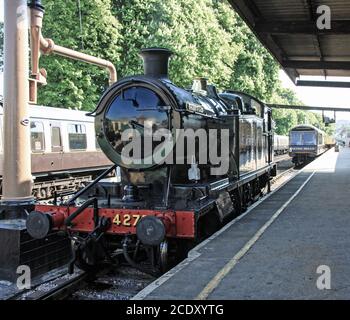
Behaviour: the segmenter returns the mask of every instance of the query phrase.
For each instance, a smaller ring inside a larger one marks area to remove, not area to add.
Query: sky
[[[282,69],[280,72],[280,79],[282,82],[283,87],[292,89],[296,94],[299,99],[306,105],[313,106],[327,107],[346,108],[344,107],[350,108],[350,88],[330,88],[308,87],[298,87],[294,85],[294,84]],[[350,120],[350,112],[337,112],[336,119],[343,120]],[[327,80],[332,81],[349,81],[350,83],[350,78],[346,77],[327,77]],[[305,76],[300,78],[302,80],[324,80],[324,77],[307,77]],[[329,115],[333,116],[332,111]],[[329,114],[327,112],[327,117]]]
[[[280,79],[282,82],[283,87],[289,88],[293,90],[301,101],[305,104],[312,106],[335,107],[339,108],[344,107],[350,107],[350,88],[328,88],[306,87],[296,87],[282,69],[280,72]],[[350,120],[350,113],[344,112],[337,112],[336,118],[340,120]],[[350,81],[350,78],[346,78],[342,77],[339,78],[335,77],[330,77],[326,80],[345,81]],[[0,0],[0,21],[3,21],[3,6],[4,0]],[[306,80],[310,79],[315,80],[324,80],[323,77],[304,77],[301,79]],[[0,94],[3,90],[3,76],[4,75],[0,74]]]

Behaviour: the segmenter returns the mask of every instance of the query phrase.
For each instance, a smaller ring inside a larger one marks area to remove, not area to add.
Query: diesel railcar
[[[75,263],[86,270],[94,269],[101,263],[116,261],[122,251],[125,260],[137,268],[142,268],[139,262],[146,256],[152,263],[152,271],[166,270],[169,256],[183,256],[193,244],[210,235],[226,222],[241,213],[252,202],[261,196],[263,190],[268,187],[271,177],[276,174],[276,165],[273,161],[273,127],[270,108],[250,95],[229,91],[219,95],[214,86],[209,86],[204,79],[195,80],[192,90],[186,90],[175,85],[168,79],[168,62],[171,52],[160,47],[142,50],[141,55],[144,60],[144,75],[131,76],[120,80],[107,89],[94,112],[96,136],[101,149],[114,164],[100,176],[65,202],[52,205],[37,205],[27,218],[27,230],[33,238],[45,238],[51,230],[64,230],[72,241]],[[113,171],[117,172],[114,177],[107,177]]]
[[[298,125],[290,130],[290,137],[289,154],[292,159],[293,163],[297,166],[312,160],[324,152],[328,149],[325,143],[325,133],[321,130],[311,125]]]
[[[86,112],[45,106],[29,105],[31,145],[31,164],[34,181],[33,194],[37,199],[46,199],[51,197],[56,193],[77,190],[86,184],[112,164],[100,149],[96,139],[94,127],[94,120],[90,117],[86,116]],[[3,117],[3,107],[1,103],[0,112],[0,180],[2,175],[3,161],[3,139],[2,135]]]

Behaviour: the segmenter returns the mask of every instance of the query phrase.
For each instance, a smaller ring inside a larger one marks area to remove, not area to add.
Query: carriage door
[[[63,150],[62,144],[62,140],[60,124],[58,123],[52,123],[50,124],[51,128],[51,148],[52,152],[62,152]]]

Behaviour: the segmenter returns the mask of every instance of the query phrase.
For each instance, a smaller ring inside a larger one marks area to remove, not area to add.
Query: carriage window
[[[80,124],[70,124],[68,127],[69,141],[69,145],[70,149],[75,150],[81,150],[86,149],[87,145],[86,130],[84,125]]]
[[[60,127],[52,127],[51,132],[51,137],[52,151],[60,151],[62,150],[61,135],[60,131]]]
[[[44,151],[45,147],[44,132],[44,127],[42,123],[37,121],[35,121],[30,123],[31,135],[31,149],[33,152],[37,152]]]

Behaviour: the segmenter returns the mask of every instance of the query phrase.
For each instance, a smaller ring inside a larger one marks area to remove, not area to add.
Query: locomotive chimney
[[[164,48],[149,48],[141,50],[140,55],[142,57],[144,66],[144,75],[159,78],[168,78],[168,73],[169,59],[173,53],[169,50]]]

